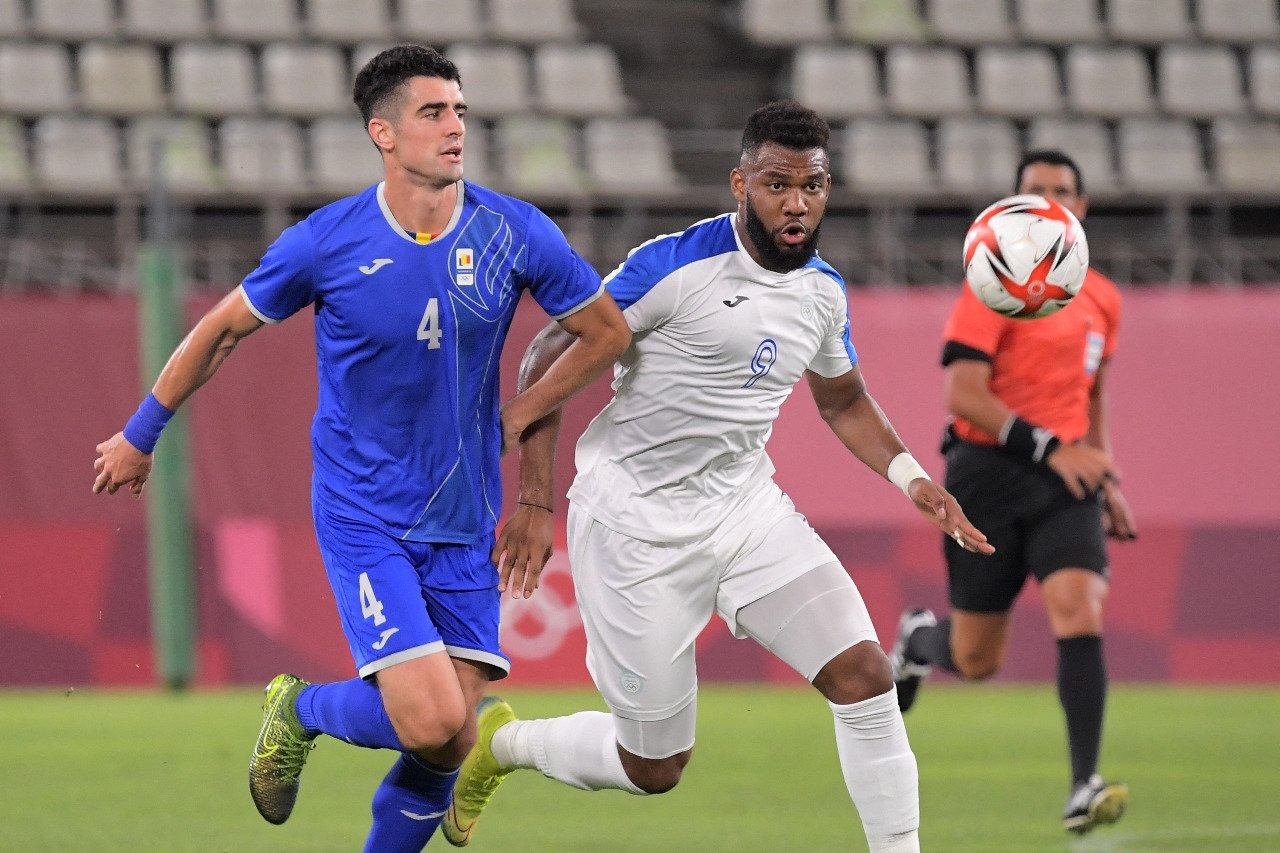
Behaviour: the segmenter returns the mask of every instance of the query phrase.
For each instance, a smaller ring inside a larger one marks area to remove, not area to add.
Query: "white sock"
[[[491,747],[496,759],[502,766],[539,770],[546,776],[584,790],[619,789],[635,794],[644,794],[627,776],[617,750],[616,731],[612,715],[601,712],[580,712],[569,716],[538,720],[517,720],[503,726],[494,733]]]
[[[862,820],[871,853],[919,853],[919,801],[917,763],[910,747],[902,717],[898,708],[895,688],[884,694],[850,705],[831,705],[835,720],[836,745],[846,786]]]

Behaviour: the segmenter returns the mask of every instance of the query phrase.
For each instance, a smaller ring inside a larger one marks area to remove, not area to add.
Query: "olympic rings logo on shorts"
[[[538,589],[532,598],[526,599],[503,598],[501,608],[501,642],[504,650],[514,658],[541,660],[552,656],[558,652],[567,638],[581,626],[581,619],[577,605],[572,593],[572,580],[566,554],[552,555],[543,570]],[[558,575],[564,575],[565,584],[547,582]],[[567,596],[560,591],[561,587],[570,590]]]

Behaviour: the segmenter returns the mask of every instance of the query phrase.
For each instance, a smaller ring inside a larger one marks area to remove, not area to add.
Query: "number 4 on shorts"
[[[383,614],[384,605],[376,596],[369,580],[367,572],[362,572],[359,577],[359,594],[362,617],[367,618],[373,618],[375,627],[382,624],[387,620]]]

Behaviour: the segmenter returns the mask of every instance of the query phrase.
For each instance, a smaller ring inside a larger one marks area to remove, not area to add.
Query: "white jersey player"
[[[605,282],[633,332],[632,344],[615,367],[614,398],[588,427],[578,444],[568,528],[570,560],[588,641],[587,666],[612,713],[586,712],[548,720],[517,720],[507,703],[491,697],[481,704],[479,742],[464,764],[443,827],[452,844],[466,844],[498,780],[516,768],[533,768],[575,787],[659,794],[676,786],[694,745],[696,704],[695,641],[715,611],[737,636],[753,638],[814,684],[833,709],[839,762],[872,851],[918,851],[919,806],[916,764],[898,708],[888,658],[879,645],[865,604],[847,572],[775,483],[765,446],[781,404],[805,376],[822,415],[843,443],[868,466],[898,485],[934,524],[975,552],[992,550],[949,495],[912,458],[863,384],[851,336],[842,278],[815,253],[830,186],[827,123],[795,102],[776,102],[753,112],[744,131],[741,161],[730,178],[738,209],[638,247]],[[520,499],[548,506],[555,422],[524,435]],[[537,378],[570,343],[548,328],[530,347],[521,381]],[[535,587],[541,555],[517,554],[499,566],[503,582],[517,594]]]

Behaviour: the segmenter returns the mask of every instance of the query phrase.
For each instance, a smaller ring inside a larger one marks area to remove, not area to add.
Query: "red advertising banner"
[[[1137,543],[1113,546],[1107,641],[1110,670],[1121,681],[1280,682],[1280,625],[1269,604],[1280,597],[1280,490],[1276,490],[1272,432],[1280,417],[1280,384],[1269,378],[1269,365],[1280,361],[1280,291],[1130,292],[1110,390],[1115,450],[1142,533]],[[0,685],[152,684],[143,504],[129,497],[91,495],[93,445],[119,429],[140,398],[134,303],[128,299],[80,296],[0,298],[0,467],[7,479],[0,504]],[[311,324],[303,315],[251,336],[191,403],[198,594],[198,684],[259,682],[286,668],[318,679],[349,678],[353,670],[316,548],[309,513],[309,424],[316,386]],[[770,443],[780,482],[831,544],[863,592],[883,640],[890,641],[899,609],[912,603],[946,608],[939,539],[895,489],[853,461],[826,430],[802,385],[787,404]],[[938,339],[953,291],[851,292],[852,332],[872,392],[926,468],[941,473],[935,444],[943,423]],[[512,681],[527,684],[584,684],[584,642],[564,552],[558,549],[535,599],[506,604],[503,644],[514,660]],[[717,622],[699,640],[699,674],[709,680],[797,680],[749,641],[736,641]],[[1034,588],[1019,602],[1004,679],[1051,679],[1052,643]],[[557,469],[561,493],[572,477],[572,440],[610,394],[603,381],[584,394],[569,410]],[[508,386],[523,347],[546,319],[525,305],[513,327],[503,366]],[[189,305],[191,321],[211,303],[203,299]]]

